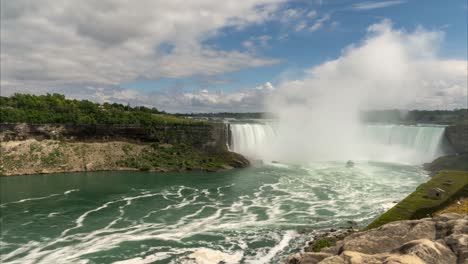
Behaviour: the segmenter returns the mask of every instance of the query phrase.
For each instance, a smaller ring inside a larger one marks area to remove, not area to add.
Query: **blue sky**
[[[271,37],[265,46],[258,47],[258,54],[270,58],[275,58],[281,60],[278,64],[261,67],[250,68],[216,76],[216,79],[227,81],[221,84],[210,84],[202,81],[203,77],[177,78],[163,78],[159,80],[140,79],[122,84],[123,87],[147,91],[162,89],[174,86],[182,86],[188,90],[194,90],[203,89],[228,91],[257,86],[266,82],[277,83],[286,75],[290,77],[297,77],[301,75],[302,71],[327,60],[337,58],[340,54],[342,49],[353,43],[359,42],[364,36],[368,26],[385,18],[390,18],[396,27],[411,30],[421,26],[429,30],[442,30],[445,34],[445,40],[440,50],[441,57],[462,59],[467,57],[467,16],[466,1],[411,0],[407,1],[341,1],[292,1],[284,5],[283,9],[314,11],[318,13],[313,18],[306,18],[311,23],[324,14],[330,14],[330,19],[319,29],[313,32],[306,30],[296,32],[293,28],[298,21],[292,21],[290,25],[285,25],[279,21],[272,21],[259,25],[253,25],[241,30],[229,27],[222,29],[218,36],[209,39],[204,43],[225,50],[245,50],[244,42],[259,36],[266,36]],[[352,7],[358,3],[388,3],[388,6],[359,10]]]
[[[467,0],[377,0],[361,1],[339,0],[227,0],[222,3],[216,0],[182,1],[114,1],[110,0],[88,1],[19,0],[15,1],[2,1],[1,76],[2,95],[23,92],[39,94],[57,92],[73,98],[136,104],[150,105],[173,112],[228,111],[265,111],[265,98],[278,89],[288,89],[288,83],[310,79],[312,71],[333,60],[346,61],[343,51],[366,46],[366,42],[379,38],[370,34],[372,26],[384,25],[394,38],[400,38],[398,45],[417,61],[425,51],[441,70],[451,68],[436,80],[425,102],[417,103],[420,108],[450,108],[465,107],[460,100],[450,100],[449,96],[466,98],[466,84],[457,72],[467,60]],[[420,54],[410,50],[420,42],[428,43]],[[430,93],[448,97],[431,97]],[[386,47],[382,47],[382,56],[386,53]],[[380,37],[386,36],[382,30]]]

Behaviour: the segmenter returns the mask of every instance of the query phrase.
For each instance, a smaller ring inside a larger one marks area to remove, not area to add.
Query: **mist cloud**
[[[355,157],[363,145],[359,116],[360,110],[390,108],[442,108],[466,107],[467,93],[467,85],[466,81],[467,61],[447,60],[439,58],[437,52],[439,45],[443,39],[443,32],[431,31],[419,28],[412,32],[394,29],[389,19],[370,26],[366,38],[360,43],[347,47],[337,59],[329,61],[308,70],[305,79],[286,81],[280,84],[268,100],[267,110],[276,114],[279,118],[279,137],[266,152],[281,155],[270,158],[286,160],[344,159]],[[365,151],[358,154],[363,156]]]

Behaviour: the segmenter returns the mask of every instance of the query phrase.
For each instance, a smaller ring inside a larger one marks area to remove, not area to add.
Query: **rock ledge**
[[[337,242],[335,246],[323,249],[319,252],[307,252],[294,254],[288,257],[286,264],[348,264],[361,263],[372,264],[383,263],[416,264],[420,263],[435,264],[439,263],[454,264],[468,263],[468,215],[449,213],[433,218],[426,218],[418,220],[408,220],[389,223],[378,228],[354,233]]]

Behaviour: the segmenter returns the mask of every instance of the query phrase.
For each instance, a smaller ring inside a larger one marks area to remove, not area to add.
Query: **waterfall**
[[[402,148],[410,149],[421,154],[429,158],[434,158],[442,154],[442,142],[445,128],[440,126],[418,126],[396,125],[367,125],[364,129],[364,136],[373,142],[388,146],[398,146]]]
[[[338,154],[345,147],[353,149],[352,155],[349,155],[349,159],[360,160],[370,160],[396,162],[410,164],[419,164],[424,162],[428,162],[443,154],[442,147],[442,143],[444,136],[445,126],[399,125],[383,124],[381,125],[371,124],[363,126],[359,133],[359,137],[353,142],[349,142],[350,146],[333,146]],[[254,159],[271,159],[283,160],[286,153],[270,153],[274,151],[281,152],[274,146],[281,132],[274,122],[267,123],[243,123],[245,124],[234,123],[230,125],[231,139],[230,146],[230,150]],[[307,148],[310,142],[304,142],[304,148]],[[336,154],[336,160],[339,160],[343,157]],[[311,140],[321,140],[318,138],[314,138],[311,134]]]
[[[274,144],[274,141],[277,135],[276,129],[274,125],[269,123],[248,123],[244,124],[230,124],[231,134],[231,139],[230,150],[244,155],[249,157],[262,158],[262,150],[269,145]]]

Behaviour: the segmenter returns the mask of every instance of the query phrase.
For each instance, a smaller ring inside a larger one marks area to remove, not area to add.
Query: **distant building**
[[[438,199],[438,200],[442,199],[442,198],[445,193],[446,192],[442,189],[438,188],[433,188],[428,191],[428,197],[432,199]]]

